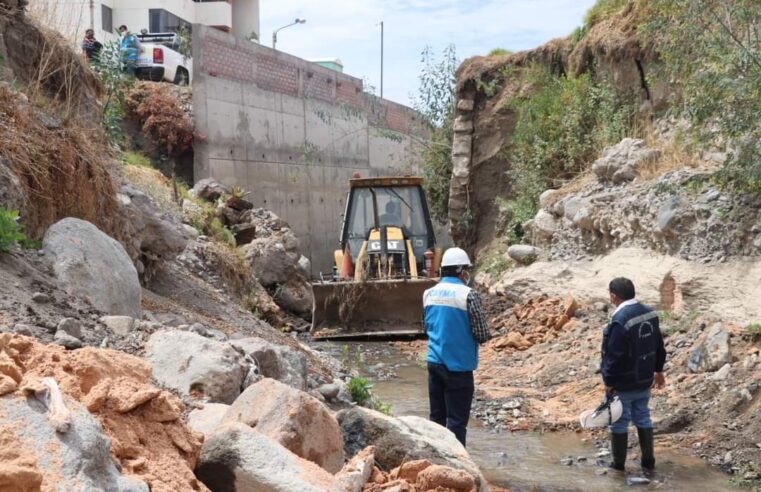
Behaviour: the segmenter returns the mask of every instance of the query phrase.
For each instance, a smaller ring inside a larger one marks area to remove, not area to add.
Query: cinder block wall
[[[354,171],[370,176],[417,172],[421,142],[428,134],[417,113],[410,108],[366,94],[360,79],[324,68],[304,60],[201,25],[193,25],[193,98],[196,129],[202,136],[195,145],[194,180],[212,177],[228,185],[237,185],[250,192],[249,198],[257,206],[269,208],[288,221],[301,242],[302,252],[312,260],[312,276],[331,271],[333,251],[337,246],[349,178]]]

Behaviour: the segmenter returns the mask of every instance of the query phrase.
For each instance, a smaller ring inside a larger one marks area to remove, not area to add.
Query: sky
[[[438,61],[446,45],[454,44],[459,59],[486,54],[495,47],[516,51],[534,48],[553,38],[567,35],[581,23],[585,12],[594,4],[595,0],[294,0],[260,0],[260,27],[262,44],[271,46],[273,30],[293,22],[296,17],[306,19],[306,23],[289,27],[278,33],[277,49],[304,58],[338,58],[343,62],[344,72],[365,80],[365,84],[373,87],[376,94],[380,93],[380,22],[384,21],[384,98],[410,105],[418,88],[418,77],[421,67],[421,52],[427,45],[432,48]]]

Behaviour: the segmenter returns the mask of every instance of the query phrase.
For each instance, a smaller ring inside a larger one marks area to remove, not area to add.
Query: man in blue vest
[[[611,451],[613,459],[611,467],[617,470],[624,470],[627,450],[627,433],[630,420],[636,426],[641,453],[641,467],[649,472],[655,468],[653,445],[653,425],[650,417],[649,402],[651,387],[660,388],[665,387],[664,365],[667,357],[657,314],[652,308],[638,302],[635,297],[635,288],[631,280],[620,277],[612,280],[609,285],[610,300],[616,307],[611,320],[603,332],[601,371],[607,394],[618,396],[623,406],[623,416],[610,426]]]
[[[121,25],[119,28],[119,32],[121,36],[120,43],[120,53],[123,70],[129,74],[134,76],[138,57],[141,48],[141,44],[137,36],[129,31],[126,25]]]
[[[443,254],[441,266],[441,281],[434,287],[425,291],[423,298],[424,308],[424,322],[428,337],[428,348],[427,357],[430,416],[431,420],[449,429],[465,447],[466,431],[474,390],[473,372],[478,364],[478,346],[490,338],[489,330],[478,293],[469,287],[471,262],[466,252],[459,248],[450,248]]]

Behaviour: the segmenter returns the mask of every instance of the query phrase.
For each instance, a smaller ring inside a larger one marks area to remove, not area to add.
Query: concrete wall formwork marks
[[[193,100],[197,131],[205,137],[195,147],[194,178],[213,177],[226,184],[240,186],[250,192],[249,198],[257,206],[271,209],[287,221],[299,238],[303,252],[312,260],[312,275],[331,271],[333,251],[337,247],[341,215],[344,211],[348,180],[355,170],[368,176],[416,172],[421,138],[426,136],[417,114],[409,108],[364,94],[360,79],[329,70],[293,56],[199,25],[193,28]]]

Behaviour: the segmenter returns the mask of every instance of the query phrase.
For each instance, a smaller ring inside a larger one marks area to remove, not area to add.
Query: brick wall
[[[334,104],[344,104],[362,111],[376,125],[403,133],[427,134],[420,123],[418,114],[408,107],[364,93],[362,80],[353,76],[333,71],[294,56],[257,44],[237,39],[225,33],[197,37],[201,45],[200,69],[202,73],[231,80],[253,83],[262,89],[298,97],[314,99]]]

